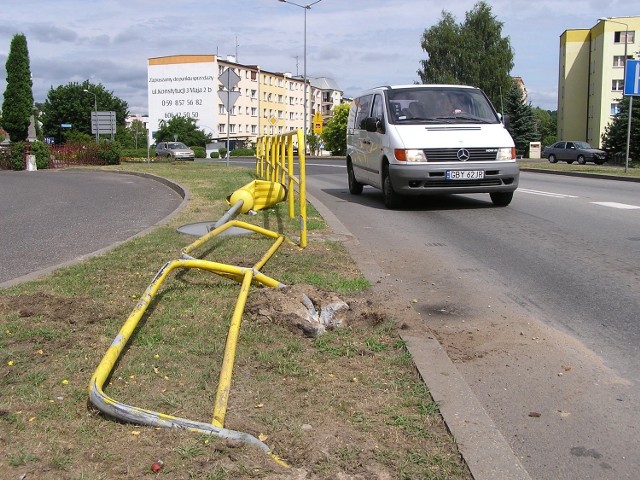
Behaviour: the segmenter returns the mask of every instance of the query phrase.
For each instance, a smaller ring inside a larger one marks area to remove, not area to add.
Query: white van
[[[349,113],[347,129],[347,168],[350,194],[360,195],[365,184],[382,190],[385,206],[390,209],[400,206],[405,196],[451,193],[489,193],[494,206],[505,206],[510,203],[519,181],[519,168],[517,164],[514,142],[485,94],[478,88],[456,85],[404,85],[373,88],[354,99]]]

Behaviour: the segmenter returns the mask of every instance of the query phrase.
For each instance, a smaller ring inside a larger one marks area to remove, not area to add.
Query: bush
[[[231,151],[230,156],[240,156],[244,157],[249,156],[254,156],[255,154],[255,150],[248,148],[238,148],[236,149]]]
[[[210,153],[210,158],[214,159],[218,159],[220,156],[221,155],[217,152],[214,151]]]
[[[36,161],[36,166],[38,170],[44,169],[48,168],[50,159],[50,147],[47,143],[41,142],[35,142],[30,144],[30,153],[35,155]]]
[[[106,165],[120,165],[120,144],[114,141],[110,142],[103,141],[99,146],[97,154],[98,158],[105,162]]]
[[[24,156],[25,152],[25,144],[24,140],[19,142],[12,142],[10,149],[10,168],[14,170],[25,170],[25,160]]]
[[[121,158],[125,157],[128,158],[144,158],[146,161],[147,155],[147,151],[146,147],[142,148],[135,149],[131,148],[125,149],[121,149],[120,154]],[[155,152],[152,148],[149,152],[150,157],[155,157]]]
[[[219,147],[219,153],[220,157],[224,158],[226,156],[227,150],[225,147],[221,147],[220,149]]]
[[[191,146],[193,147],[189,147],[194,151],[195,157],[196,158],[206,158],[206,151],[204,147],[196,146]]]

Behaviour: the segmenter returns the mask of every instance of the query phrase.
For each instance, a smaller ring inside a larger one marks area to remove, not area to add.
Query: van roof
[[[443,88],[477,89],[477,87],[467,85],[447,84],[406,84],[402,85],[385,85],[373,87],[364,91],[358,96],[371,93],[375,91],[382,90],[418,89]]]
[[[477,88],[470,86],[466,85],[446,84],[408,84],[404,85],[397,85],[378,87],[376,88],[393,89],[420,88],[440,88],[444,87],[459,88],[472,89]]]

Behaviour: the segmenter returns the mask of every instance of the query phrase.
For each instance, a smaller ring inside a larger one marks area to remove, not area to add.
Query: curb
[[[587,178],[591,178],[611,180],[630,182],[640,183],[640,177],[622,177],[617,175],[613,175],[593,173],[563,171],[541,169],[537,168],[529,168],[519,165],[521,171],[539,173],[559,175],[578,177]]]

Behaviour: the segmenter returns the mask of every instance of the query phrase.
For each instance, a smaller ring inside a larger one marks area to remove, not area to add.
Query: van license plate
[[[445,176],[446,180],[471,180],[484,179],[484,171],[480,170],[456,170],[452,171],[446,171]]]

